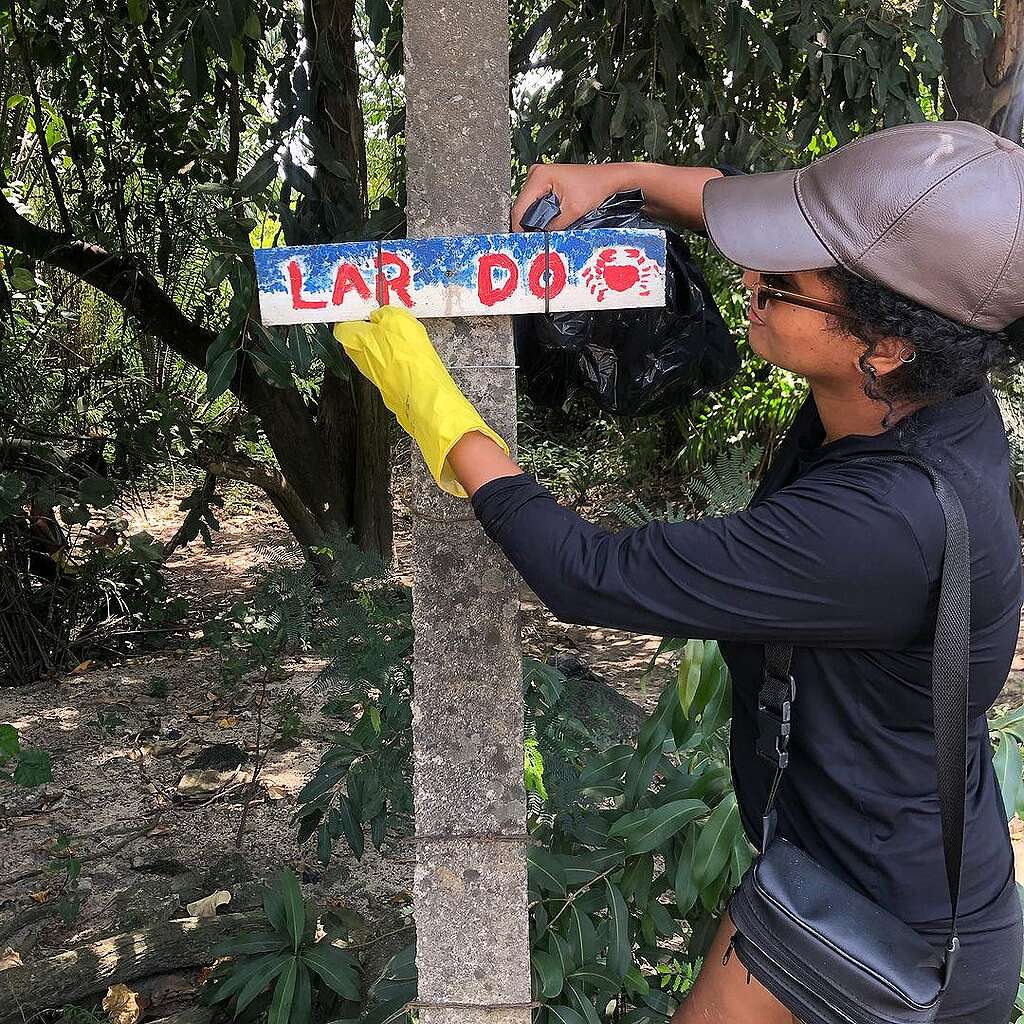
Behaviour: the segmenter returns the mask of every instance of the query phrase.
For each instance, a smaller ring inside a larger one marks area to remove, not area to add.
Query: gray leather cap
[[[782,273],[841,265],[860,277],[877,282],[956,321],[993,332],[1024,316],[1024,149],[978,125],[963,121],[931,121],[894,126],[859,138],[804,167],[793,170],[710,178],[703,187],[703,210],[709,237],[724,256],[746,269]]]

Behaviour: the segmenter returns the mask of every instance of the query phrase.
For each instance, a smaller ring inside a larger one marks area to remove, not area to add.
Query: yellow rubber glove
[[[396,416],[401,426],[418,444],[428,468],[440,488],[454,496],[468,498],[468,494],[454,476],[446,460],[451,449],[464,434],[476,429],[491,438],[509,455],[509,446],[481,417],[470,401],[465,397],[441,360],[420,321],[405,309],[397,306],[386,306],[371,312],[369,321],[340,322],[334,325],[333,334],[362,373],[380,390],[384,403]]]

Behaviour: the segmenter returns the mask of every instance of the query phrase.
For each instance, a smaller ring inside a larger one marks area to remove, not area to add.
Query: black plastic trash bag
[[[515,349],[526,393],[541,406],[560,406],[579,389],[589,392],[602,410],[619,415],[650,415],[681,404],[733,377],[741,363],[736,344],[683,237],[667,230],[666,301],[665,307],[518,315],[514,320]],[[564,230],[595,228],[662,228],[643,214],[643,191],[636,189],[616,193]],[[546,195],[533,204],[523,219],[524,230],[541,230],[560,212],[556,196]]]

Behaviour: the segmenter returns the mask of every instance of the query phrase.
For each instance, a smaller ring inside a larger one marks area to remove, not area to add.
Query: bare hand
[[[511,228],[514,233],[522,231],[521,219],[534,201],[553,191],[560,202],[561,213],[547,225],[547,230],[560,230],[597,206],[616,191],[635,186],[636,171],[641,164],[595,164],[548,163],[533,165],[511,212]]]

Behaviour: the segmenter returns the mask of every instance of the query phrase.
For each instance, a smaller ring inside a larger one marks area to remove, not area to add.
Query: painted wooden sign
[[[266,325],[365,319],[377,306],[402,304],[420,318],[659,306],[665,303],[665,231],[644,229],[591,229],[569,232],[476,235],[258,249],[255,253],[262,319]]]

